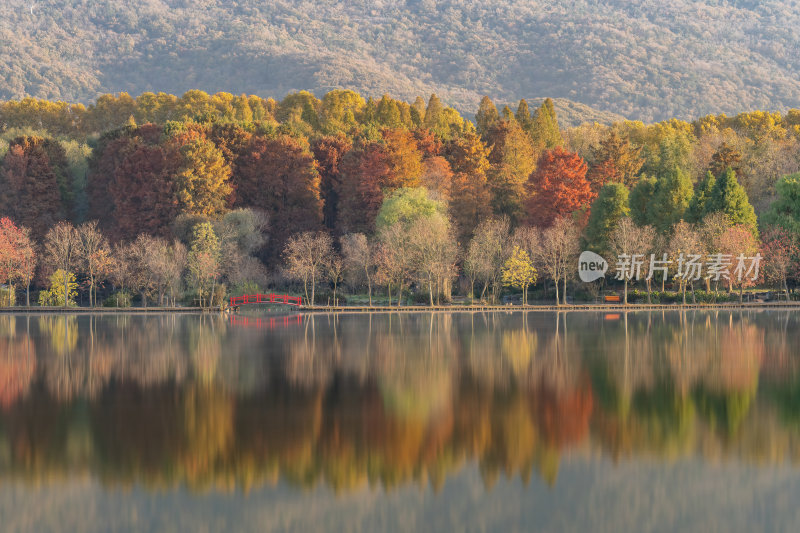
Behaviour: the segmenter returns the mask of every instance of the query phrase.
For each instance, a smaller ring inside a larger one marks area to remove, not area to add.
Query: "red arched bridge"
[[[302,306],[302,298],[298,296],[294,296],[274,294],[254,294],[252,295],[234,296],[230,297],[230,307],[238,307],[242,305],[257,304],[280,304],[294,306],[298,307]]]

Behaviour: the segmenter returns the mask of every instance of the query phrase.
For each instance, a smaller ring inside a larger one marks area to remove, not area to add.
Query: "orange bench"
[[[622,298],[618,295],[605,295],[604,299],[606,303],[620,303]]]

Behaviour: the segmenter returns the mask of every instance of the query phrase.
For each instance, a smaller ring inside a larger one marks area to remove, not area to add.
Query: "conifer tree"
[[[734,171],[728,167],[715,182],[706,209],[706,213],[721,212],[727,216],[733,225],[742,225],[746,227],[755,235],[757,234],[757,219],[753,208],[743,187],[739,184]]]
[[[480,102],[478,110],[476,114],[476,131],[484,140],[491,129],[499,119],[499,114],[495,105],[488,96],[483,96]]]
[[[592,249],[601,253],[608,251],[609,239],[614,228],[621,218],[629,216],[630,212],[628,203],[629,199],[629,191],[622,183],[608,183],[601,189],[598,196],[591,205],[591,212],[586,229],[587,245]]]
[[[524,130],[528,131],[531,125],[531,120],[532,120],[528,105],[525,99],[521,99],[518,105],[515,115],[516,120]]]
[[[686,216],[688,222],[698,223],[707,213],[713,190],[715,187],[716,178],[710,170],[703,179],[695,186],[694,194],[690,202]]]
[[[550,98],[547,98],[536,112],[532,120],[529,132],[534,146],[539,150],[552,149],[558,146],[562,146],[564,142],[559,127],[553,102]]]

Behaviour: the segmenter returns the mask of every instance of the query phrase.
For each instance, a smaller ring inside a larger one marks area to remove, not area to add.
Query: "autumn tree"
[[[536,166],[535,154],[529,137],[516,121],[498,121],[489,131],[486,136],[489,140],[491,148],[488,158],[490,166],[487,172],[487,180],[491,191],[493,212],[497,216],[508,216],[514,224],[524,214],[525,185],[529,176]]]
[[[36,137],[20,137],[11,141],[0,168],[0,211],[22,225],[31,229],[33,236],[42,237],[57,222],[66,218],[69,213],[70,204],[67,195],[67,191],[71,192],[71,183],[68,181],[63,149],[55,142]]]
[[[489,151],[477,135],[473,133],[468,133],[450,141],[445,145],[444,156],[450,164],[453,173],[452,184],[452,190],[459,192],[452,196],[450,202],[450,213],[459,234],[462,239],[470,236],[477,223],[491,214],[491,196],[486,173],[489,168],[488,156]]]
[[[320,194],[320,179],[313,156],[296,140],[287,136],[280,136],[273,139],[257,136],[252,139],[247,155],[240,160],[237,175],[234,180],[237,191],[236,207],[250,207],[270,214],[272,236],[268,255],[271,259],[284,245],[288,236],[294,232],[316,230],[322,224],[322,202]]]
[[[749,266],[750,258],[754,257],[759,251],[759,243],[751,228],[743,224],[738,224],[729,226],[718,238],[717,248],[722,257],[729,256],[733,259],[728,276],[730,291],[738,284],[739,288],[739,302],[743,302],[743,290],[745,286],[752,286],[760,279],[761,271],[755,279],[746,270]]]
[[[774,284],[784,291],[787,301],[789,300],[789,292],[787,280],[797,275],[798,271],[798,259],[800,259],[800,248],[797,243],[797,234],[789,232],[785,228],[778,226],[767,227],[762,236],[761,255],[765,258],[764,271],[766,280]]]
[[[63,290],[62,294],[69,294],[69,290],[67,285],[69,282],[69,275],[79,259],[81,244],[81,239],[78,231],[70,222],[59,222],[49,230],[45,236],[44,245],[44,255],[45,261],[56,269],[60,270],[65,274],[60,278],[63,283]]]
[[[506,261],[503,267],[501,279],[504,285],[522,290],[522,305],[527,305],[527,291],[529,286],[536,283],[537,277],[537,272],[527,252],[515,245],[510,257]]]
[[[637,180],[637,176],[645,161],[641,156],[642,147],[634,147],[627,138],[619,135],[613,128],[606,137],[602,140],[598,146],[592,148],[592,165],[586,176],[596,194],[605,184],[611,182],[623,184],[631,188]]]
[[[315,292],[316,284],[324,275],[326,265],[333,251],[332,246],[333,242],[329,234],[325,232],[303,232],[290,237],[286,243],[283,254],[287,272],[290,276],[303,281],[306,300],[311,307],[315,306]],[[308,287],[311,283],[311,293],[309,299]]]
[[[20,281],[26,285],[26,305],[30,305],[29,290],[35,267],[36,257],[34,246],[30,238],[30,231],[26,228],[15,225],[9,218],[3,217],[0,221],[0,280],[6,282],[10,292],[10,300],[14,300],[14,282]]]
[[[594,197],[586,177],[587,165],[577,154],[567,151],[560,147],[545,151],[540,158],[536,169],[528,178],[529,198],[526,204],[527,217],[530,223],[542,227],[550,226],[556,218],[567,216],[588,205]]]
[[[323,205],[323,222],[326,227],[331,230],[335,228],[338,214],[338,192],[341,186],[341,171],[340,167],[344,156],[352,147],[352,143],[345,135],[319,137],[311,143],[311,150],[318,165],[318,170],[320,177],[320,194]]]
[[[495,105],[488,96],[483,96],[479,104],[478,110],[475,116],[476,124],[476,131],[483,139],[499,119],[499,114]]]
[[[724,140],[712,157],[708,170],[714,177],[720,177],[728,168],[732,169],[734,173],[739,174],[741,169],[741,164],[742,156],[741,152]]]
[[[233,190],[230,183],[231,169],[220,150],[210,140],[198,139],[181,146],[179,150],[182,158],[182,164],[175,176],[175,192],[179,208],[182,213],[201,215],[210,217],[222,214],[228,208],[228,200]]]

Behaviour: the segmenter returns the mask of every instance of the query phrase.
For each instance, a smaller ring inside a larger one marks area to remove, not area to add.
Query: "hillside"
[[[445,102],[465,112],[473,112],[482,93],[504,102],[550,95],[633,119],[691,118],[713,112],[735,113],[747,109],[783,109],[800,106],[798,35],[792,31],[800,21],[800,5],[787,1],[676,0],[667,5],[657,0],[632,3],[624,1],[479,0],[467,3],[457,0],[360,1],[142,0],[135,5],[109,0],[38,0],[5,0],[0,7],[0,100],[30,96],[88,102],[105,92],[165,91],[178,94],[193,88],[280,97],[292,90],[309,89],[319,94],[338,86],[377,96],[387,92],[407,100],[436,91]]]

